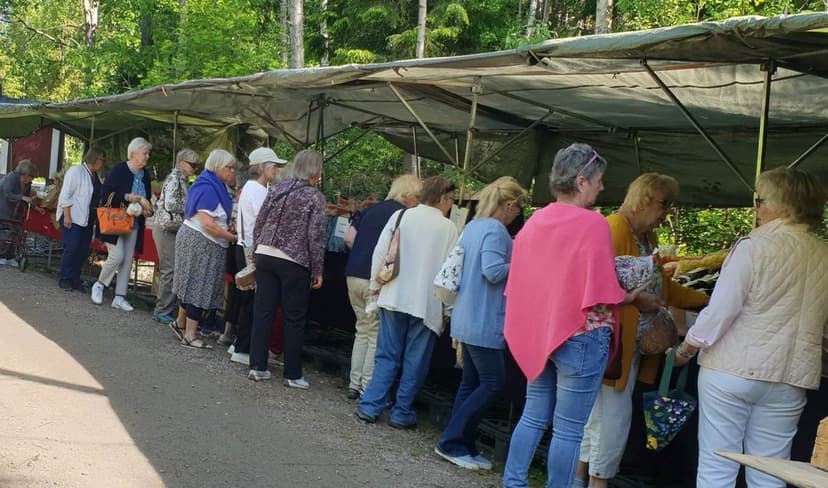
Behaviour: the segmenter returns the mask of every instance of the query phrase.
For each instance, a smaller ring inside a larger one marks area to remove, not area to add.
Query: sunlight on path
[[[0,302],[0,426],[0,486],[5,488],[64,487],[163,487],[164,483],[125,429],[111,405],[104,389],[77,361],[55,343],[41,335],[29,324],[16,315]]]

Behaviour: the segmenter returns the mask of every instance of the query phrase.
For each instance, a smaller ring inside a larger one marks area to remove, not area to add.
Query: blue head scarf
[[[230,220],[232,209],[232,202],[226,186],[218,177],[214,172],[205,169],[198,176],[188,191],[185,204],[185,217],[189,218],[196,214],[198,210],[207,210],[212,211],[220,204],[226,213],[228,224]]]

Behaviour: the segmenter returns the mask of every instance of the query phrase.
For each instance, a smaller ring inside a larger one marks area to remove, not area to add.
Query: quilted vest
[[[778,218],[754,230],[749,236],[753,249],[752,278],[751,287],[741,313],[718,341],[700,355],[699,364],[707,368],[727,372],[746,379],[783,383],[808,389],[818,389],[821,373],[822,338],[828,318],[828,245],[809,232],[805,225],[795,225]]]

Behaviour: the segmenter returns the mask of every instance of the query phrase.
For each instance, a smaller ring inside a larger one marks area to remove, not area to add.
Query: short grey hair
[[[192,149],[188,148],[182,148],[176,155],[176,164],[183,161],[194,165],[198,163],[198,153]]]
[[[19,161],[14,171],[21,175],[26,175],[36,177],[38,172],[38,168],[30,159],[24,159]]]
[[[127,151],[127,159],[130,159],[134,153],[144,148],[146,148],[148,151],[152,149],[152,145],[148,141],[142,137],[137,137],[132,139],[128,146]]]
[[[215,173],[220,169],[227,166],[232,166],[236,163],[236,159],[232,154],[225,150],[221,149],[213,149],[208,156],[205,162],[205,169]]]
[[[291,163],[291,173],[293,177],[302,180],[307,180],[313,177],[321,174],[323,160],[320,152],[313,150],[306,149],[297,153],[294,157]]]
[[[607,164],[606,160],[597,153],[590,145],[581,143],[574,143],[568,147],[560,150],[556,154],[549,176],[549,187],[552,195],[577,193],[576,179],[579,175],[589,179],[598,174],[602,174],[606,170]]]

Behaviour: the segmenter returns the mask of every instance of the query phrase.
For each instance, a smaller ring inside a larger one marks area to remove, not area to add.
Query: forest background
[[[12,97],[53,101],[113,94],[160,84],[200,78],[238,76],[271,69],[376,62],[410,58],[468,54],[512,48],[553,38],[635,30],[746,15],[770,15],[828,10],[828,0],[314,0],[0,0],[0,94]],[[331,202],[340,196],[360,200],[371,195],[382,199],[392,177],[407,170],[406,154],[378,135],[355,130],[342,133],[326,143],[329,155],[350,144],[325,165],[325,194]],[[679,245],[680,254],[699,254],[727,247],[752,227],[751,209],[676,208],[671,213],[668,226],[661,230],[661,240]],[[165,176],[173,149],[158,146],[149,159],[157,178]],[[422,175],[442,174],[459,183],[460,179],[457,169],[432,161],[422,161]],[[277,142],[277,152],[289,158],[294,148]],[[472,191],[485,183],[465,180]]]

